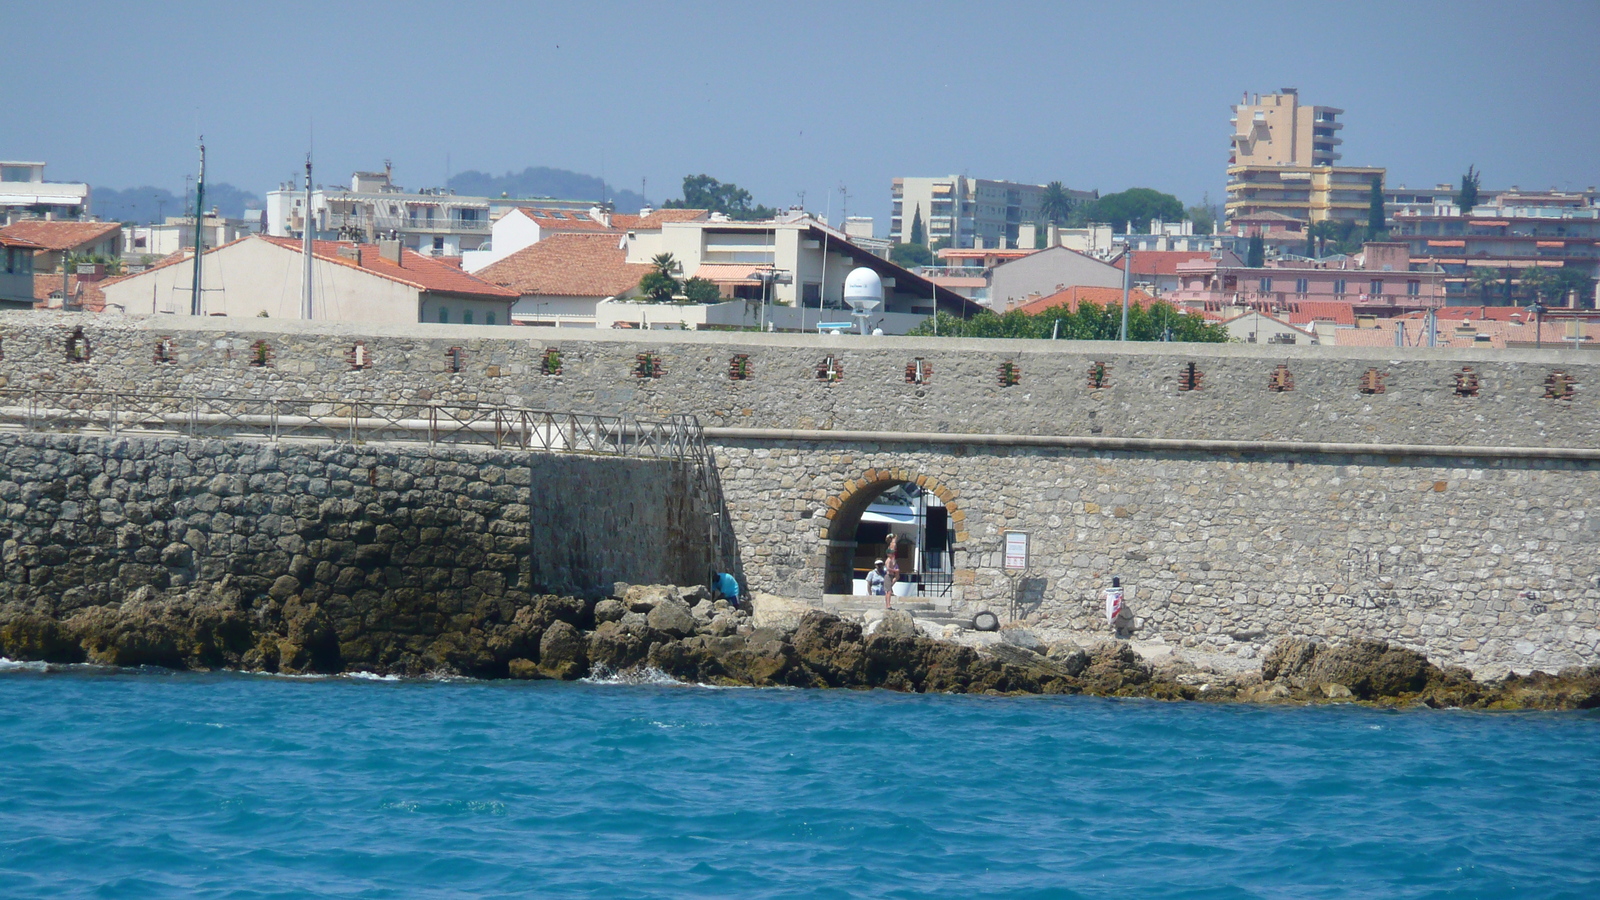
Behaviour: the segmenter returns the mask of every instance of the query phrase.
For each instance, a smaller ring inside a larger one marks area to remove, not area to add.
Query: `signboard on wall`
[[[1029,538],[1028,532],[1004,532],[1004,568],[1010,570],[1022,570],[1028,568]]]

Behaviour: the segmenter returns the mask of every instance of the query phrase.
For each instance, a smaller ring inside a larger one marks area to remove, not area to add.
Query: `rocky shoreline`
[[[230,578],[210,588],[174,594],[141,587],[120,604],[63,611],[12,604],[0,609],[0,655],[16,660],[300,674],[460,675],[481,678],[562,679],[654,669],[678,680],[717,685],[872,688],[902,691],[998,694],[1075,694],[1179,700],[1291,703],[1353,702],[1486,709],[1584,709],[1600,707],[1600,666],[1476,682],[1465,669],[1437,667],[1415,651],[1365,639],[1338,646],[1292,638],[1279,639],[1265,655],[1259,671],[1214,672],[1179,660],[1152,665],[1121,640],[1091,646],[998,639],[978,647],[929,637],[906,612],[890,611],[865,623],[776,598],[737,609],[697,588],[617,585],[612,596],[598,601],[556,595],[490,600],[451,611],[423,600],[397,610],[340,609],[302,602],[292,578],[253,598]]]

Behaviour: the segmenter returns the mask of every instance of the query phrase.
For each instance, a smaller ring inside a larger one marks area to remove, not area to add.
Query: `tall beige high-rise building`
[[[1301,106],[1296,88],[1284,88],[1277,94],[1244,96],[1241,104],[1232,106],[1234,131],[1229,165],[1330,166],[1342,157],[1337,148],[1342,142],[1337,133],[1344,125],[1337,119],[1344,111],[1331,106]]]
[[[1233,106],[1231,146],[1228,167],[1226,221],[1231,224],[1235,219],[1273,213],[1309,223],[1327,220],[1366,220],[1372,182],[1382,184],[1386,170],[1375,167],[1338,166],[1342,109],[1301,105],[1296,88],[1282,88],[1278,94],[1244,96],[1241,103]]]

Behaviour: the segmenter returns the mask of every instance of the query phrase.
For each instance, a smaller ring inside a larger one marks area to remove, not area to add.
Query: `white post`
[[[1124,276],[1122,310],[1121,327],[1119,340],[1128,341],[1129,296],[1131,283],[1132,251],[1130,238],[1129,244],[1125,247],[1124,260]]]
[[[306,163],[302,248],[303,256],[303,273],[301,315],[303,319],[309,320],[313,318],[313,224],[312,201],[312,159],[308,152]]]

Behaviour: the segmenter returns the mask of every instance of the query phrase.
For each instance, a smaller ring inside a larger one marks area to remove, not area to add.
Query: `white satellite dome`
[[[851,271],[846,277],[843,292],[844,299],[852,308],[868,311],[882,304],[884,295],[882,281],[878,273],[868,267],[860,267]]]

